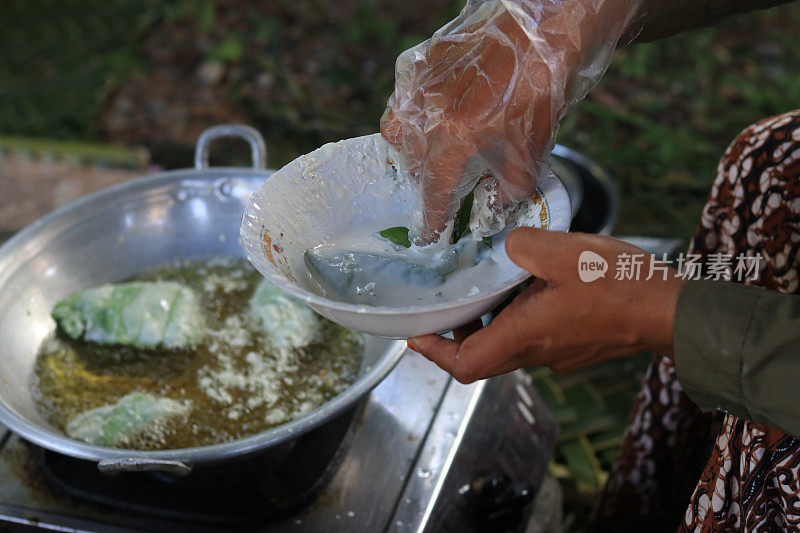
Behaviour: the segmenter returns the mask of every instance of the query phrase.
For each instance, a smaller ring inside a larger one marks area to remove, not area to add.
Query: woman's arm
[[[485,327],[470,331],[455,331],[455,341],[432,335],[408,339],[409,345],[463,382],[469,382],[509,372],[523,366],[546,366],[558,373],[570,372],[608,359],[631,356],[645,349],[671,355],[673,348],[673,321],[679,293],[684,283],[675,270],[653,262],[651,256],[635,246],[608,237],[578,233],[565,233],[524,227],[510,233],[506,241],[506,250],[510,259],[533,275],[535,280]],[[631,266],[622,272],[621,265]]]
[[[410,346],[465,383],[505,373],[527,366],[546,366],[559,373],[569,372],[610,359],[630,356],[647,349],[674,358],[679,381],[692,400],[705,410],[721,409],[800,437],[800,296],[788,295],[733,283],[718,281],[683,281],[674,270],[654,263],[650,255],[633,246],[608,237],[575,233],[568,234],[527,228],[510,233],[505,247],[510,258],[537,278],[486,327],[475,326],[455,332],[455,341],[434,335],[409,339]],[[595,261],[594,266],[582,270],[596,274],[581,277],[582,261]],[[604,273],[599,270],[602,260],[608,264]],[[585,257],[587,251],[597,255]]]
[[[686,31],[715,24],[728,17],[758,9],[766,9],[780,4],[787,3],[792,0],[644,0],[645,15],[643,28],[634,42],[648,42]]]
[[[679,381],[691,399],[705,411],[722,409],[738,416],[771,426],[800,438],[800,297],[733,283],[703,280],[688,282],[679,296],[675,318],[674,360]]]

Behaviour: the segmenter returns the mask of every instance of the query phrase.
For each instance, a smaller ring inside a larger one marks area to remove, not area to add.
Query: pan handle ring
[[[98,469],[103,473],[113,476],[123,472],[157,471],[171,474],[177,476],[187,476],[192,470],[191,466],[179,461],[152,459],[127,458],[123,459],[109,459],[103,460],[98,463]]]
[[[249,126],[236,124],[221,124],[204,130],[198,139],[195,152],[194,163],[196,169],[201,170],[209,167],[209,155],[210,145],[216,140],[223,137],[231,137],[243,139],[250,145],[252,165],[254,169],[261,170],[266,167],[267,149],[263,138],[257,130]]]

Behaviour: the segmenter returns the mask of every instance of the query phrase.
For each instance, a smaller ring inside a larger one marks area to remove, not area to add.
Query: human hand
[[[672,355],[673,319],[679,294],[684,282],[672,268],[668,270],[666,277],[658,271],[648,280],[652,258],[639,248],[608,237],[577,233],[563,233],[522,227],[510,233],[505,243],[509,258],[535,276],[535,280],[488,325],[482,328],[473,324],[455,332],[455,340],[429,335],[408,339],[409,347],[425,356],[464,383],[506,373],[525,366],[546,366],[557,373],[571,372],[608,359],[629,356],[644,350],[652,350],[667,355]],[[605,276],[589,282],[581,281],[578,271],[579,257],[587,249],[603,257],[611,267]],[[620,254],[636,254],[643,259],[639,280],[615,280],[614,267]]]
[[[415,229],[423,242],[436,241],[478,179],[488,172],[496,178],[500,200],[494,210],[531,195],[537,175],[549,171],[548,155],[552,148],[560,118],[597,83],[607,67],[614,47],[638,11],[639,0],[486,0],[468,3],[459,16],[434,34],[431,39],[401,54],[397,61],[395,90],[380,125],[384,138],[399,150],[411,175],[419,181],[423,217]],[[503,228],[498,226],[486,235]]]

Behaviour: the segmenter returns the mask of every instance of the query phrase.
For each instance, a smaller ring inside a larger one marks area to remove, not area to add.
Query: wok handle
[[[98,463],[98,469],[103,473],[113,476],[123,472],[158,471],[182,477],[189,475],[192,471],[192,467],[182,462],[178,461],[151,459],[124,458],[126,459],[109,459],[103,460]]]
[[[196,169],[201,170],[209,167],[209,152],[211,143],[220,138],[225,137],[231,137],[243,139],[250,145],[251,150],[252,168],[262,171],[266,166],[267,149],[263,138],[257,130],[249,126],[234,124],[221,124],[204,130],[198,139],[195,152],[194,163]]]

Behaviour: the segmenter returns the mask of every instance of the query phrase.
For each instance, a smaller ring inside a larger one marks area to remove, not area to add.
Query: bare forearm
[[[792,0],[644,0],[646,15],[643,28],[634,42],[640,43],[652,41],[685,31],[712,25],[728,17],[759,9],[765,9],[788,2]]]

